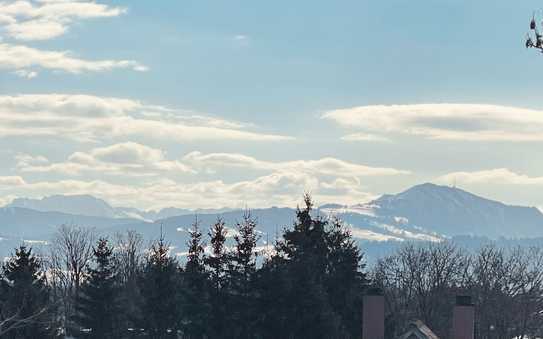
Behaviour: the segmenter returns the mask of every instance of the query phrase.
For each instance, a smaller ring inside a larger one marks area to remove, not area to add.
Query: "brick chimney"
[[[474,339],[475,315],[474,305],[470,296],[456,296],[456,304],[453,311],[452,339]]]
[[[368,290],[363,299],[363,324],[362,339],[384,339],[384,298],[382,290],[377,288],[373,288]]]

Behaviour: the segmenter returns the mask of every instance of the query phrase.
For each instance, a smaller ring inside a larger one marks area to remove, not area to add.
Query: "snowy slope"
[[[440,234],[444,236],[469,235],[484,236],[494,238],[503,236],[512,238],[517,237],[527,238],[543,236],[543,215],[536,207],[511,206],[492,200],[486,199],[457,188],[426,183],[418,185],[396,195],[385,195],[367,204],[326,210],[340,215],[357,215],[359,219],[373,220],[373,222],[395,227],[405,231],[433,234]]]

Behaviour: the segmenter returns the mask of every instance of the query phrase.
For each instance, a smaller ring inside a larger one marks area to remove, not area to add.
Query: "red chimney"
[[[363,299],[363,326],[362,339],[384,339],[384,297],[382,291],[378,289],[370,289]]]
[[[474,339],[474,319],[475,315],[474,310],[474,306],[470,296],[456,296],[456,304],[454,308],[453,315],[452,339]]]

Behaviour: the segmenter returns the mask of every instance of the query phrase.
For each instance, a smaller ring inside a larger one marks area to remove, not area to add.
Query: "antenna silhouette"
[[[541,34],[536,21],[535,12],[534,12],[529,26],[530,30],[527,34],[526,36],[525,47],[528,48],[533,48],[537,49],[543,53],[543,34]],[[533,31],[534,36],[531,35],[530,31]],[[535,39],[532,38],[535,36]]]

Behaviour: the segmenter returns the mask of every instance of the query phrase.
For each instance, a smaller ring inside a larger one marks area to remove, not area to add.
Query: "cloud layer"
[[[420,104],[416,105],[388,105],[364,106],[328,111],[321,118],[333,121],[343,127],[357,131],[356,133],[345,136],[344,139],[351,140],[356,140],[368,133],[375,133],[379,135],[389,135],[393,134],[419,136],[431,139],[467,141],[501,141],[518,142],[543,141],[543,111],[512,107],[494,105],[472,104]]]
[[[157,106],[147,105],[135,100],[84,95],[47,94],[38,95],[0,96],[0,136],[4,138],[13,136],[63,138],[81,142],[93,142],[116,139],[139,138],[180,141],[217,140],[280,141],[291,140],[291,137],[248,131],[244,124],[211,117],[206,117],[187,112]]]
[[[13,70],[16,75],[29,79],[36,77],[40,69],[60,71],[76,74],[84,72],[102,72],[120,68],[131,69],[137,71],[146,71],[147,67],[133,60],[90,60],[78,57],[70,51],[54,51],[35,48],[21,44],[17,41],[28,42],[32,41],[53,39],[67,33],[71,25],[78,21],[100,18],[116,17],[126,12],[125,8],[113,7],[91,1],[65,0],[45,0],[23,1],[19,0],[0,3],[0,38],[5,37],[10,41],[0,43],[0,69]]]
[[[410,174],[409,172],[390,168],[372,167],[331,158],[277,162],[261,160],[238,153],[208,153],[192,152],[178,160],[167,158],[165,152],[140,144],[130,142],[95,148],[87,152],[75,152],[64,162],[53,163],[42,156],[17,154],[17,169],[19,173],[61,174],[74,179],[29,182],[21,176],[0,177],[0,186],[3,182],[5,193],[29,196],[56,194],[91,194],[104,198],[117,204],[151,208],[163,207],[173,205],[191,208],[221,206],[239,207],[245,204],[254,207],[274,205],[295,205],[304,192],[311,192],[317,200],[323,202],[357,203],[376,197],[367,191],[364,182],[371,177],[384,177]],[[248,179],[225,181],[224,170],[235,169]],[[113,176],[127,178],[139,176],[139,180],[123,185],[117,184]]]

